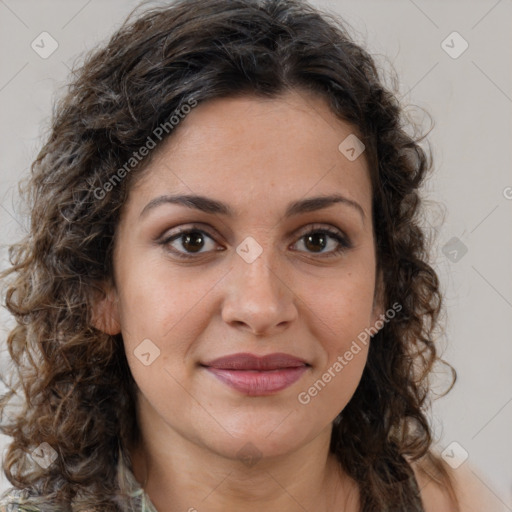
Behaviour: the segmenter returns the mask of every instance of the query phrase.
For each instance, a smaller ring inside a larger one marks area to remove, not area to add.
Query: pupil
[[[306,242],[306,246],[310,249],[309,243],[311,240],[315,240],[315,238],[319,238],[322,242],[320,243],[321,247],[319,253],[324,247],[325,249],[325,235],[321,233],[316,233],[318,234],[315,234],[307,236]],[[313,242],[313,246],[315,245]]]
[[[203,242],[204,242],[201,233],[197,232],[193,232],[193,233],[186,234],[184,237],[184,242],[183,240],[182,244],[187,250],[187,244],[190,244],[192,247],[192,252],[195,252],[194,247],[197,249],[201,249]],[[194,243],[190,241],[195,239],[200,241],[198,244],[194,244]]]

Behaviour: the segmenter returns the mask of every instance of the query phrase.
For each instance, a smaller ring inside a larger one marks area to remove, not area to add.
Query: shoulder
[[[429,458],[410,463],[415,474],[424,506],[426,512],[453,512],[457,510],[455,498],[458,504],[458,512],[502,512],[501,504],[497,497],[493,494],[484,482],[484,478],[480,475],[476,469],[466,462],[456,469],[452,468],[436,455],[430,454]],[[443,466],[449,479],[452,483],[453,493],[449,492],[449,485],[439,483],[439,466]]]
[[[12,487],[3,493],[0,497],[0,512],[42,512],[40,508],[35,505],[31,505],[27,500],[25,492],[22,490]]]

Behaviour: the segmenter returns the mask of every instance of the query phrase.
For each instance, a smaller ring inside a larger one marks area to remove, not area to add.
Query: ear
[[[109,335],[115,335],[121,332],[120,316],[119,311],[118,297],[117,292],[113,284],[109,283],[101,283],[99,287],[94,290],[94,296],[92,308],[92,317],[91,324],[97,329]]]

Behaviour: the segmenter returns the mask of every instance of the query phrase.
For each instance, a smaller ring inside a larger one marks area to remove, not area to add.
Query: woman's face
[[[332,422],[348,402],[360,381],[369,346],[360,343],[357,353],[353,342],[378,319],[382,309],[373,305],[376,280],[370,181],[363,152],[357,159],[344,141],[354,129],[334,116],[321,98],[296,91],[273,100],[250,97],[215,100],[198,106],[184,118],[175,134],[161,146],[139,182],[132,188],[118,227],[114,258],[116,289],[111,290],[108,308],[111,326],[117,323],[123,337],[128,362],[139,389],[139,414],[147,436],[153,432],[177,437],[226,457],[237,458],[247,450],[266,456],[282,454],[297,449],[330,430]],[[239,354],[258,356],[281,354],[262,363]],[[336,195],[344,200],[323,203],[312,199]],[[177,202],[169,198],[183,195],[204,197]],[[213,362],[234,354],[234,359]]]

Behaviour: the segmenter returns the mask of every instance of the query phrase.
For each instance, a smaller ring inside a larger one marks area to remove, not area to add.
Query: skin
[[[491,488],[484,475],[476,468],[466,461],[460,466],[453,470],[448,464],[446,468],[454,483],[459,512],[505,512],[509,509],[504,502]],[[416,477],[426,512],[452,512],[456,510],[455,505],[442,487],[436,484],[429,474],[431,468],[422,463],[411,463]]]
[[[144,444],[130,448],[135,476],[160,512],[191,510],[258,512],[262,510],[297,511],[358,510],[356,485],[338,466],[328,449],[333,421],[354,394],[366,362],[368,347],[361,344],[361,351],[307,404],[299,403],[297,395],[309,389],[366,328],[372,327],[385,311],[379,297],[372,220],[371,183],[364,154],[350,162],[337,148],[356,129],[336,118],[322,98],[295,91],[273,100],[250,97],[220,99],[199,105],[188,114],[172,137],[161,144],[140,180],[131,189],[117,229],[114,256],[115,286],[106,287],[107,297],[96,307],[97,326],[109,334],[122,333],[130,369],[138,386],[138,416]],[[238,351],[263,355],[281,351],[304,359],[311,365],[296,383],[270,396],[248,396],[227,386],[199,364]],[[167,202],[141,213],[150,200],[165,194],[199,194],[228,204],[234,211],[233,217],[203,212]],[[363,211],[342,203],[284,219],[284,211],[291,201],[338,193],[358,203]],[[318,241],[308,245],[304,236],[322,228],[330,228],[349,238],[353,246],[334,256],[338,243],[329,236],[324,249]],[[163,245],[159,241],[193,225],[204,231],[203,245],[186,244],[183,236]],[[249,264],[235,251],[249,235],[262,247],[262,254]],[[160,350],[159,356],[146,367],[133,352],[147,338]],[[248,442],[255,455],[251,465],[241,455]],[[181,260],[169,248],[192,256]]]

